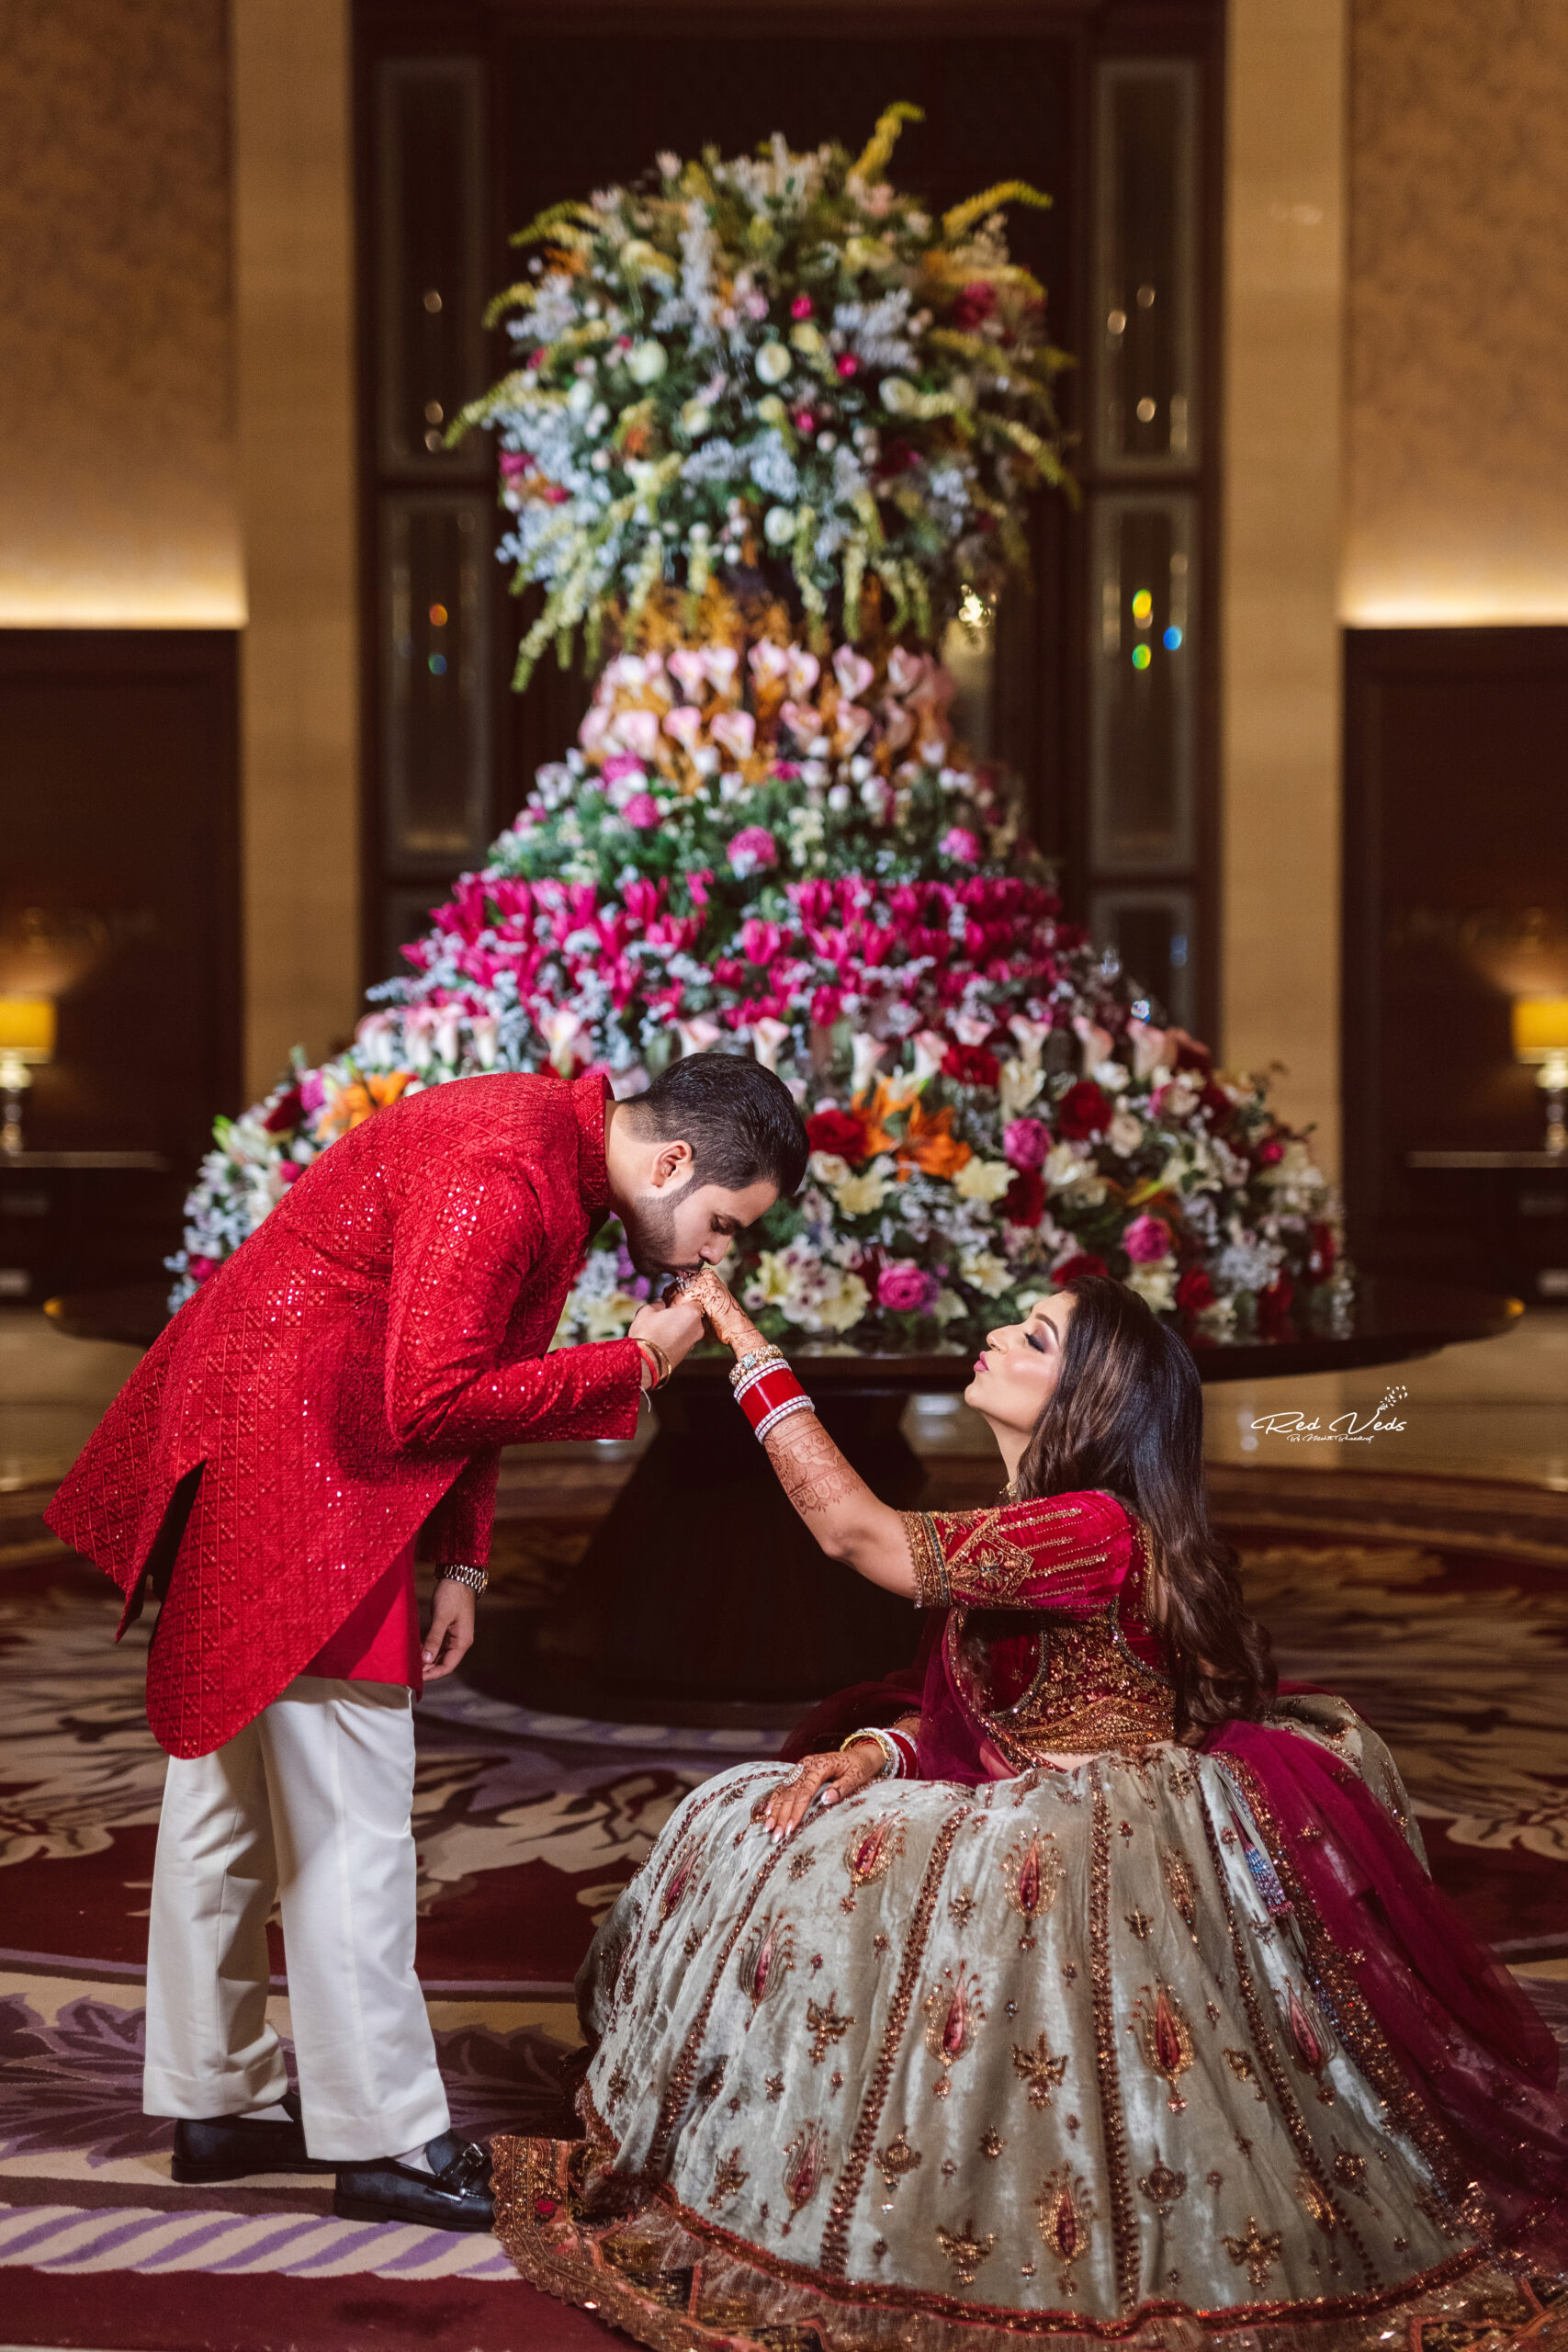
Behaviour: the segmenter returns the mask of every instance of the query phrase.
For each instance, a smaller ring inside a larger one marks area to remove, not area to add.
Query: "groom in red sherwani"
[[[150,1920],[146,2110],[177,2117],[174,2177],[197,2182],[276,2170],[336,2171],[338,2212],[475,2229],[491,2222],[485,2158],[452,2132],[414,1965],[412,1701],[425,1676],[449,1673],[469,1645],[491,1533],[499,1448],[524,1441],[632,1436],[641,1399],[702,1334],[699,1311],[682,1302],[640,1308],[626,1339],[548,1351],[569,1289],[592,1233],[617,1215],[638,1270],[649,1275],[720,1262],[735,1235],[801,1182],[809,1147],[789,1091],[754,1059],[710,1054],[676,1062],[643,1094],[615,1104],[604,1079],[491,1075],[405,1096],[322,1153],[254,1234],[177,1314],[111,1407],[48,1511],[53,1531],[104,1568],[127,1597],[120,1630],[139,1612],[147,1581],[167,1585],[148,1659],[148,1718],[170,1757]],[[281,2049],[266,2017],[268,1911],[281,1900],[301,2094],[288,2093]],[[415,1546],[438,1575],[432,1625],[421,1647],[412,1578]]]

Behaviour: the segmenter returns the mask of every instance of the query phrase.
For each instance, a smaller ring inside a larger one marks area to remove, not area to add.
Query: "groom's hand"
[[[426,1681],[449,1676],[473,1644],[475,1626],[475,1595],[469,1587],[452,1578],[439,1577],[435,1585],[432,1620],[422,1648],[423,1670]]]
[[[701,1308],[680,1295],[671,1306],[647,1304],[640,1307],[630,1324],[628,1337],[646,1340],[661,1349],[673,1369],[703,1335],[704,1326]]]

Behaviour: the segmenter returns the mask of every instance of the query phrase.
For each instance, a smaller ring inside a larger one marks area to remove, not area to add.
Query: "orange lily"
[[[974,1157],[970,1147],[952,1135],[953,1109],[951,1105],[929,1116],[916,1099],[911,1109],[906,1135],[897,1148],[900,1159],[910,1159],[929,1175],[950,1180]]]
[[[915,1115],[919,1115],[918,1096],[913,1092],[896,1093],[886,1079],[879,1078],[868,1102],[864,1091],[852,1098],[852,1109],[866,1129],[865,1151],[868,1157],[886,1152],[899,1153],[906,1148],[902,1140],[888,1131],[884,1122],[914,1106]]]

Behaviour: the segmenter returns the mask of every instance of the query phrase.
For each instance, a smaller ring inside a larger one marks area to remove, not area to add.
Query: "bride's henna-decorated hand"
[[[882,1748],[875,1742],[857,1742],[845,1751],[807,1756],[767,1803],[762,1821],[775,1842],[791,1833],[818,1802],[825,1808],[855,1794],[880,1775],[886,1761]]]
[[[712,1269],[705,1269],[700,1273],[682,1278],[681,1292],[682,1298],[700,1308],[720,1343],[731,1347],[738,1354],[767,1343],[720,1278]]]

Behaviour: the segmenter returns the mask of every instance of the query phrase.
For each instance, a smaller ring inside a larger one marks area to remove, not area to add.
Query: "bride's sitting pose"
[[[1551,2035],[1432,1887],[1396,1765],[1348,1704],[1320,1690],[1278,1695],[1266,1635],[1243,1611],[1235,1555],[1207,1524],[1198,1374],[1187,1350],[1131,1290],[1105,1277],[1075,1281],[989,1340],[966,1395],[994,1430],[1009,1479],[1004,1499],[985,1510],[903,1514],[879,1503],[839,1452],[786,1364],[713,1274],[688,1284],[736,1361],[734,1388],[789,1497],[824,1549],[924,1612],[919,1677],[825,1753],[725,1771],[686,1798],[600,1931],[579,1984],[592,2053],[580,2101],[587,2141],[499,2143],[501,2230],[525,2275],[658,2346],[751,2344],[979,2352],[1034,2333],[1172,2347],[1241,2326],[1269,2346],[1403,2346],[1417,2314],[1495,2316],[1510,2343],[1562,2292],[1568,2131]],[[737,1529],[736,1576],[768,1574]]]

